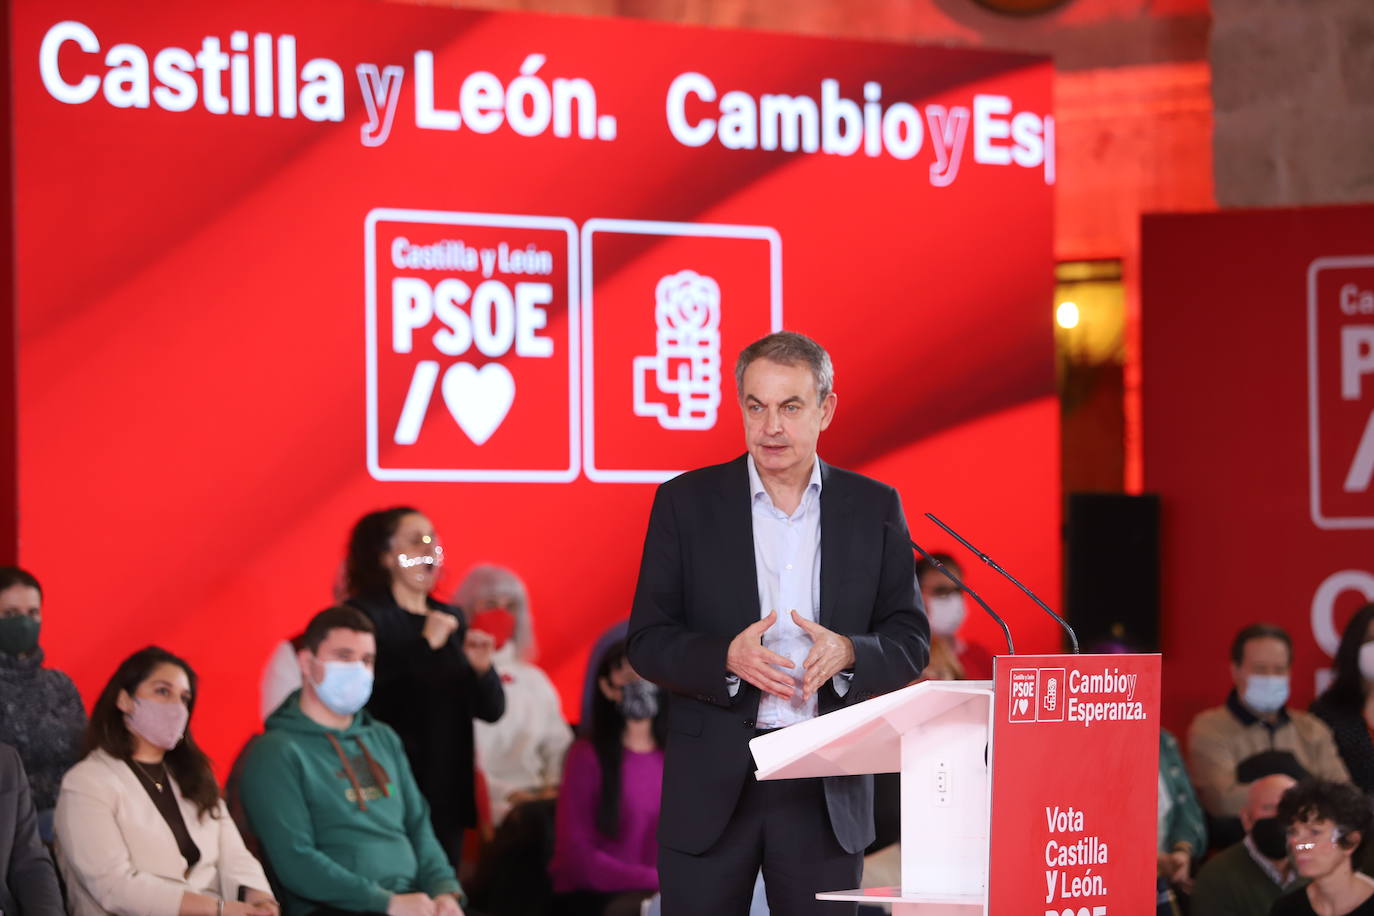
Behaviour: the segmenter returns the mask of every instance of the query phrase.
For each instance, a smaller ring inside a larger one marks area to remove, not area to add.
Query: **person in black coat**
[[[22,916],[64,916],[64,908],[54,865],[38,835],[36,815],[27,778],[18,752],[10,745],[0,744],[0,912]]]
[[[1345,628],[1335,658],[1335,681],[1311,704],[1310,711],[1324,721],[1331,729],[1339,752],[1354,784],[1367,793],[1374,792],[1374,744],[1370,730],[1374,724],[1374,603],[1367,603],[1355,614]]]
[[[346,563],[348,603],[362,610],[376,626],[377,656],[374,687],[368,710],[400,734],[419,787],[430,805],[433,830],[457,869],[465,829],[476,825],[473,718],[493,723],[504,713],[505,699],[499,675],[492,666],[493,640],[489,634],[468,629],[460,610],[431,597],[444,556],[430,520],[412,507],[397,507],[367,514],[353,528]]]

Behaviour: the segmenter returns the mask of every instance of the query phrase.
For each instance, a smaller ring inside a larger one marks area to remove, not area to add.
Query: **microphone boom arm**
[[[1010,581],[1029,597],[1058,623],[1070,637],[1073,654],[1080,654],[1078,639],[1072,627],[1026,586],[1009,573],[987,555],[975,547],[932,513],[926,512],[926,516],[958,541],[983,562]]]
[[[971,596],[1002,629],[1007,645],[1008,655],[1015,655],[1012,638],[1009,628],[1000,616],[975,592],[964,583],[945,565],[914,541],[908,538],[910,545],[956,584],[960,590],[965,592]]]

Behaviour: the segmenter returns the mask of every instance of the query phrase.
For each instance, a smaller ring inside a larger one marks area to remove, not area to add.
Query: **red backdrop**
[[[443,592],[475,561],[507,563],[528,580],[545,664],[572,711],[589,643],[628,611],[653,478],[742,451],[730,368],[741,344],[780,323],[821,339],[837,362],[838,418],[820,445],[824,458],[899,486],[911,515],[933,509],[1054,601],[1059,567],[1056,420],[1049,325],[1053,156],[1049,63],[1025,56],[356,2],[163,6],[68,0],[11,4],[19,384],[20,558],[47,586],[44,646],[90,699],[125,653],[154,641],[187,655],[204,677],[197,731],[222,767],[257,722],[257,679],[270,648],[330,601],[348,527],[365,510],[414,503],[433,517],[452,560]],[[671,429],[633,399],[637,359],[654,370],[641,401],[676,406],[670,387],[694,346],[719,354],[719,380],[705,357],[690,377],[720,400],[709,428]],[[656,312],[656,281],[688,268],[717,282],[719,327],[689,335]],[[1022,650],[1053,649],[1056,629],[988,573],[970,578],[1011,615]],[[993,645],[990,626],[974,619],[970,632]],[[917,539],[948,546],[916,522]]]
[[[1230,686],[1228,655],[1231,638],[1246,623],[1269,620],[1287,628],[1295,640],[1294,703],[1305,707],[1351,613],[1374,596],[1374,504],[1366,478],[1345,486],[1374,406],[1374,387],[1366,377],[1374,324],[1374,207],[1353,207],[1146,217],[1143,228],[1143,385],[1145,485],[1161,495],[1164,723],[1181,733],[1197,710],[1221,702]],[[1353,387],[1343,392],[1343,366]]]

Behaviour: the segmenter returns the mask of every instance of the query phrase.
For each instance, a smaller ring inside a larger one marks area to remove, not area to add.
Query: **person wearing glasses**
[[[1367,796],[1352,784],[1311,779],[1293,787],[1284,794],[1278,806],[1278,818],[1286,829],[1289,852],[1297,874],[1311,883],[1278,899],[1269,913],[1276,916],[1374,916],[1374,878],[1356,870],[1351,860],[1365,843],[1374,816]]]

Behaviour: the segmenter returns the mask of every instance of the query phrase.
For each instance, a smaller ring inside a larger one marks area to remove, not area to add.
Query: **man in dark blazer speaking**
[[[757,782],[748,743],[754,737],[907,685],[918,677],[929,656],[929,628],[914,585],[914,564],[899,495],[886,484],[824,464],[816,455],[816,443],[835,415],[831,358],[817,343],[800,334],[779,331],[743,350],[735,370],[748,454],[730,462],[689,472],[661,485],[653,502],[628,634],[629,660],[637,672],[671,692],[659,834],[659,872],[664,916],[745,916],[760,867],[773,915],[854,913],[855,904],[815,901],[816,892],[859,887],[863,849],[874,839],[871,775]]]

